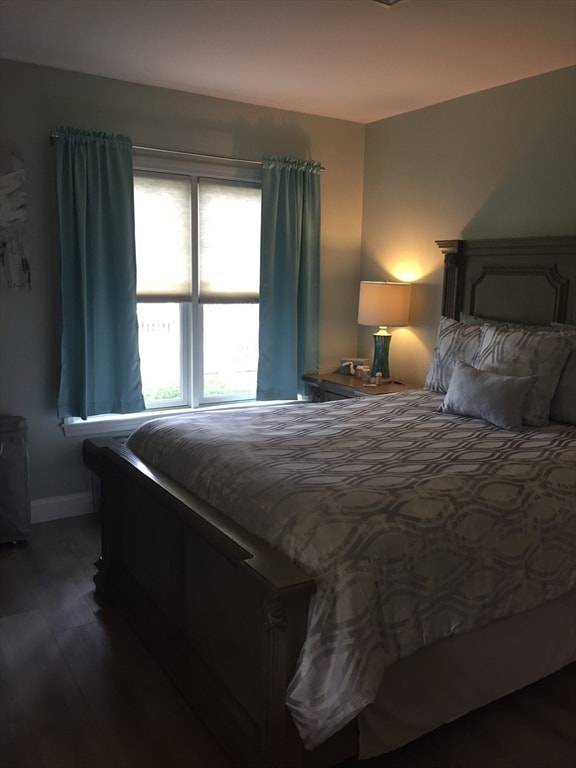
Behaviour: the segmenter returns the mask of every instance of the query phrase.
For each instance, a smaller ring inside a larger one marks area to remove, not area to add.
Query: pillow
[[[501,327],[509,329],[520,329],[533,332],[551,332],[555,330],[554,326],[560,324],[554,323],[543,325],[537,325],[511,321],[490,319],[460,312],[460,321],[467,324],[480,325],[488,325]]]
[[[528,396],[524,416],[524,423],[535,426],[547,426],[549,417],[552,398],[570,350],[568,341],[558,333],[546,333],[523,330],[514,330],[491,326],[482,326],[480,346],[472,364],[480,370],[514,376],[536,376],[537,380]]]
[[[555,322],[551,322],[551,327],[556,330],[561,331],[576,331],[576,325],[567,323]]]
[[[452,377],[440,411],[465,416],[480,418],[504,429],[518,428],[522,426],[524,405],[528,394],[537,380],[536,376],[517,377],[481,371],[459,360],[455,365]]]
[[[442,316],[440,320],[437,336],[436,345],[433,351],[431,362],[425,380],[425,389],[441,393],[446,393],[450,382],[455,363],[459,360],[471,364],[479,347],[481,332],[481,326],[467,324]]]
[[[550,413],[550,420],[576,425],[576,326],[564,325],[553,323],[556,332],[566,339],[570,349],[567,360],[562,371],[554,394],[551,402]]]
[[[459,320],[464,323],[470,325],[486,325],[484,324],[492,325],[505,326],[508,324],[504,321],[496,320],[485,318],[478,316],[461,312],[460,311]]]

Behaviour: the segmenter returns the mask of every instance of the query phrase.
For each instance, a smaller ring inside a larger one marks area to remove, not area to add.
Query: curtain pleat
[[[260,296],[259,353],[257,388],[257,400],[276,400],[293,399],[305,393],[302,374],[318,372],[319,346],[320,212],[320,163],[289,158],[265,158],[263,166]]]
[[[141,384],[136,305],[136,276],[132,150],[131,140],[125,136],[60,128],[57,141],[57,182],[61,251],[62,318],[61,371],[58,411],[59,418],[80,417],[110,413],[127,413],[145,410]]]

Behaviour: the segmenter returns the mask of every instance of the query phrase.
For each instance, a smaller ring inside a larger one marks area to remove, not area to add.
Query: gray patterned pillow
[[[556,332],[566,339],[570,347],[568,358],[562,371],[551,403],[550,418],[555,421],[576,425],[576,327],[558,324],[553,324]]]
[[[435,347],[425,381],[425,389],[441,393],[446,393],[451,379],[455,363],[459,360],[471,364],[479,347],[481,334],[481,326],[467,324],[442,316],[440,320]]]
[[[537,380],[536,376],[517,377],[481,371],[463,362],[457,362],[443,403],[439,410],[443,412],[479,418],[505,429],[521,428],[523,419],[524,405],[528,394]]]
[[[536,325],[518,322],[490,319],[479,317],[481,316],[472,315],[460,312],[460,321],[467,324],[496,326],[511,329],[518,329],[527,330],[533,332],[540,332],[538,331],[550,332],[555,330],[554,325],[559,325],[553,323],[542,325]]]
[[[459,319],[462,322],[466,324],[477,325],[488,325],[507,326],[506,321],[494,320],[462,312],[460,312]]]
[[[482,326],[480,346],[473,362],[474,366],[480,370],[514,376],[537,376],[537,380],[527,398],[524,416],[524,423],[535,426],[546,426],[548,422],[552,398],[569,353],[569,344],[559,333],[541,333],[522,330],[514,330],[491,326]]]

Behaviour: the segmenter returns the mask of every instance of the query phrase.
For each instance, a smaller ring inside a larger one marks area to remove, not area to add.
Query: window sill
[[[181,415],[187,415],[199,411],[226,410],[231,409],[256,407],[266,405],[280,405],[299,402],[295,401],[247,401],[217,405],[209,405],[196,408],[184,408],[149,411],[143,413],[95,416],[84,420],[79,419],[62,423],[63,434],[67,437],[127,436],[137,428],[146,422],[158,418],[164,418]]]

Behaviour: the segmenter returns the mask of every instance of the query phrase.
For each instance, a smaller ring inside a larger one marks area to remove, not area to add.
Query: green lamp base
[[[383,379],[390,379],[389,364],[389,350],[391,339],[391,335],[387,332],[385,328],[381,328],[378,332],[373,335],[374,339],[374,354],[373,363],[370,376],[374,377],[379,371],[382,375]]]

